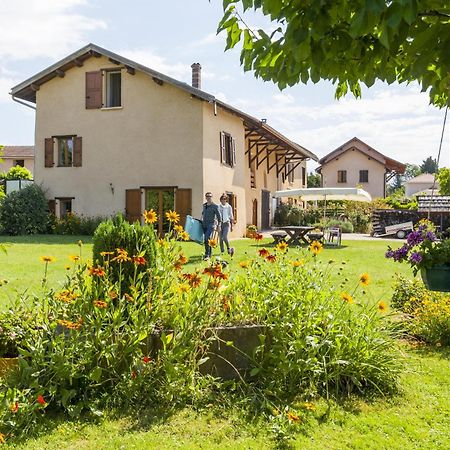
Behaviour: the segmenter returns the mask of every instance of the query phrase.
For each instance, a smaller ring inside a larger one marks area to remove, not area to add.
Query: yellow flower
[[[169,211],[167,212],[166,213],[166,217],[168,221],[174,223],[178,223],[180,217],[178,213],[174,211]]]
[[[291,262],[292,266],[295,267],[300,267],[304,265],[304,261],[303,259],[301,260],[296,260]]]
[[[180,233],[184,232],[183,231],[183,227],[180,225],[175,225],[174,228],[175,232]]]
[[[288,244],[284,241],[282,241],[277,244],[276,248],[278,251],[285,252],[288,248]]]
[[[67,271],[71,269],[72,268],[68,265],[66,265],[65,267],[65,271],[66,269]]]
[[[312,411],[314,411],[316,408],[314,404],[310,402],[305,402],[303,405],[305,409]]]
[[[288,412],[287,415],[288,419],[293,422],[296,423],[300,422],[300,418],[297,414],[290,412]]]
[[[167,243],[168,242],[163,239],[161,237],[157,242],[160,247],[162,247],[166,246]]]
[[[97,307],[102,309],[107,308],[108,304],[104,301],[100,300],[95,300],[94,302],[93,300],[93,305]]]
[[[360,275],[360,283],[365,286],[369,285],[370,281],[370,277],[368,273],[364,273]]]
[[[81,258],[77,255],[70,255],[69,258],[71,260],[74,262],[80,261],[78,260]]]
[[[341,299],[345,301],[345,302],[349,304],[353,303],[353,299],[351,295],[345,292],[342,292],[341,295]]]
[[[190,286],[187,284],[180,284],[178,288],[178,291],[181,293],[186,293],[190,291]]]
[[[385,312],[387,309],[388,308],[385,302],[383,301],[379,301],[378,304],[378,310],[381,312]]]
[[[309,248],[314,255],[316,255],[322,251],[323,247],[323,246],[320,242],[316,241],[313,241],[310,246]]]
[[[41,256],[40,259],[42,262],[49,263],[54,262],[57,260],[54,257],[50,256]]]
[[[0,433],[0,444],[4,444],[6,443],[5,436],[3,433]]]
[[[148,210],[150,211],[145,210],[143,214],[144,219],[145,223],[150,224],[157,222],[158,218],[156,212],[152,209]]]
[[[180,238],[185,241],[188,241],[190,238],[189,234],[185,231],[182,231],[180,234]]]
[[[131,259],[128,255],[128,252],[125,250],[121,248],[116,248],[117,256],[111,260],[113,261],[124,262],[131,261]]]
[[[215,239],[210,239],[209,238],[208,243],[209,246],[214,248],[215,246],[216,248],[217,242]]]
[[[246,260],[244,261],[239,262],[239,266],[242,268],[247,268],[249,267],[250,261]]]

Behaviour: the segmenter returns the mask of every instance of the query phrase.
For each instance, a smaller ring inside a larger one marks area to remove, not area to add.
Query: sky
[[[338,101],[334,99],[334,86],[327,82],[301,84],[281,91],[272,83],[256,79],[251,71],[245,74],[239,62],[239,48],[224,52],[226,35],[215,33],[222,14],[222,0],[131,0],[127,2],[115,0],[0,0],[0,145],[34,145],[34,111],[13,101],[9,93],[11,88],[73,52],[91,42],[184,82],[191,83],[191,64],[198,61],[202,66],[202,89],[207,92],[255,117],[267,119],[268,123],[286,136],[314,153],[320,158],[355,136],[385,155],[404,163],[419,164],[429,156],[437,158],[445,111],[429,105],[428,94],[420,92],[418,84],[389,86],[379,82],[369,89],[363,89],[362,99],[354,99],[351,94]],[[449,116],[443,143],[440,165],[450,167],[450,120]],[[260,15],[246,15],[246,22],[252,27],[274,27]],[[308,171],[317,166],[309,163]]]

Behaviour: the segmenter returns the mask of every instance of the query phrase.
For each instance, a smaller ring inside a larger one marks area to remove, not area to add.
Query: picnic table
[[[310,244],[306,236],[308,232],[315,228],[311,226],[284,226],[277,229],[285,231],[288,236],[287,243],[291,245],[300,245],[303,243]]]

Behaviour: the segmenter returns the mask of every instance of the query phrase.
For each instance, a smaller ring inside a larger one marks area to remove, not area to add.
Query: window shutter
[[[86,72],[86,109],[98,109],[102,107],[102,86],[103,82],[102,77],[102,71],[96,71],[94,72]]]
[[[232,151],[231,165],[233,168],[236,164],[236,152],[235,139],[231,137]]]
[[[236,223],[237,221],[237,196],[233,194],[232,199],[232,205],[231,203],[234,219]]]
[[[53,138],[45,138],[45,167],[53,167],[54,165],[54,151]]]
[[[220,132],[220,147],[221,163],[225,164],[226,162],[226,157],[225,138],[225,134],[224,132]]]
[[[81,167],[82,165],[82,137],[74,137],[74,147],[73,162],[73,166],[76,167]]]

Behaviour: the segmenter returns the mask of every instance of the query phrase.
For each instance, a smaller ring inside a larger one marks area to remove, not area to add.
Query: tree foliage
[[[427,159],[423,160],[422,164],[420,166],[421,173],[427,173],[432,174],[437,173],[438,169],[437,161],[430,156]]]
[[[319,174],[312,172],[310,172],[307,176],[307,186],[308,188],[319,187],[321,186],[321,177]]]
[[[396,81],[400,83],[418,80],[424,92],[429,89],[430,102],[441,107],[449,103],[448,93],[450,80],[450,2],[446,0],[231,0],[223,0],[224,14],[217,30],[227,32],[227,50],[242,42],[241,63],[245,71],[254,70],[256,76],[276,83],[281,89],[311,80],[316,83],[321,79],[329,80],[336,84],[336,98],[344,96],[349,90],[357,97],[361,96],[361,81],[370,88],[377,79],[391,84]],[[273,31],[251,30],[238,12],[239,7],[245,11],[253,9],[270,18],[277,28]]]
[[[31,172],[27,169],[23,167],[17,165],[12,167],[6,172],[0,173],[0,179],[12,180],[16,180],[20,179],[25,180],[32,180],[33,178]]]
[[[406,181],[416,177],[422,173],[421,169],[418,165],[406,163],[406,167],[405,172],[403,175],[403,179]]]
[[[450,195],[450,168],[444,167],[439,170],[437,177],[437,181],[438,181],[440,186],[440,190],[439,191],[440,195]]]

